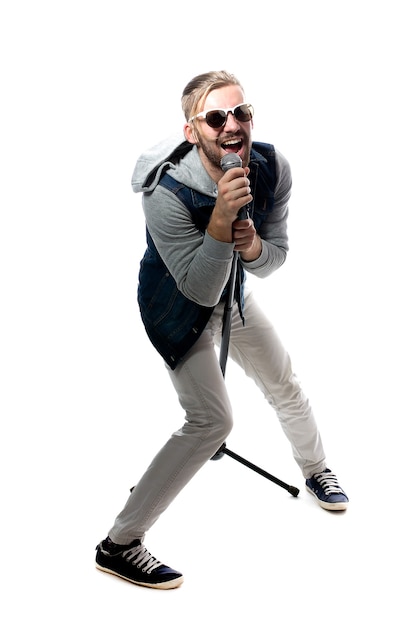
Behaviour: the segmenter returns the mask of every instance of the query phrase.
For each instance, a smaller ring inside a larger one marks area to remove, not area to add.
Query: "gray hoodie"
[[[142,154],[137,161],[132,180],[133,192],[143,192],[142,201],[147,227],[163,261],[175,280],[178,288],[187,298],[205,307],[215,306],[219,301],[227,282],[230,273],[234,244],[215,240],[207,233],[201,233],[196,227],[188,210],[174,194],[157,183],[167,170],[171,177],[190,188],[213,198],[217,198],[217,185],[209,176],[200,159],[197,147],[187,143],[182,135],[174,135]],[[284,263],[288,249],[287,227],[288,203],[291,192],[291,174],[289,164],[283,155],[276,151],[277,179],[274,209],[262,226],[259,234],[262,239],[262,254],[254,262],[241,262],[245,270],[261,278],[268,276]]]

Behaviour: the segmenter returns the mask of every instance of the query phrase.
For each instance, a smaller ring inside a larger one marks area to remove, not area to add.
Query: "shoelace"
[[[147,549],[142,545],[140,544],[123,552],[123,556],[134,565],[142,569],[143,572],[150,574],[157,568],[163,564],[150,554]]]
[[[323,489],[326,495],[329,495],[333,493],[343,493],[343,491],[338,484],[336,475],[331,472],[326,472],[324,473],[319,473],[314,475],[314,477]]]

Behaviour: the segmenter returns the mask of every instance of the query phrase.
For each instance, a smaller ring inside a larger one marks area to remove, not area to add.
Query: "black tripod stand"
[[[224,378],[226,367],[229,347],[232,317],[232,312],[235,290],[238,267],[238,261],[239,253],[235,251],[233,257],[231,273],[229,280],[224,316],[223,320],[222,337],[220,348],[219,362]],[[229,456],[283,488],[296,498],[299,493],[299,489],[284,482],[245,459],[227,448],[226,443],[223,444],[210,460],[218,460],[222,458],[224,454]],[[229,167],[234,167],[240,164],[235,162],[234,164],[222,164],[222,169],[229,169]],[[239,214],[238,219],[244,219],[244,216]],[[236,157],[237,155],[229,154],[228,157]]]

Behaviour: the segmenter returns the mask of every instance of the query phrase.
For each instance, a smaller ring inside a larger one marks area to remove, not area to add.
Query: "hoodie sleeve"
[[[161,186],[157,186],[152,193],[143,193],[143,207],[148,230],[164,263],[175,280],[178,288],[186,297],[200,305],[208,307],[215,306],[219,301],[228,279],[232,263],[234,243],[218,242],[207,233],[203,235],[196,227],[188,210],[174,194]]]

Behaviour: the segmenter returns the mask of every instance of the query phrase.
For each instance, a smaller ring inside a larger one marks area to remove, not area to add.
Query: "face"
[[[189,142],[197,145],[199,150],[202,161],[209,174],[217,181],[223,174],[219,164],[221,159],[226,153],[234,152],[240,156],[243,166],[248,165],[252,139],[251,141],[252,120],[245,122],[239,122],[229,111],[225,126],[216,129],[209,126],[204,118],[197,118],[184,126],[185,137]],[[245,102],[245,96],[241,88],[235,85],[231,85],[211,91],[201,104],[198,112],[206,111],[212,109],[228,109]]]

